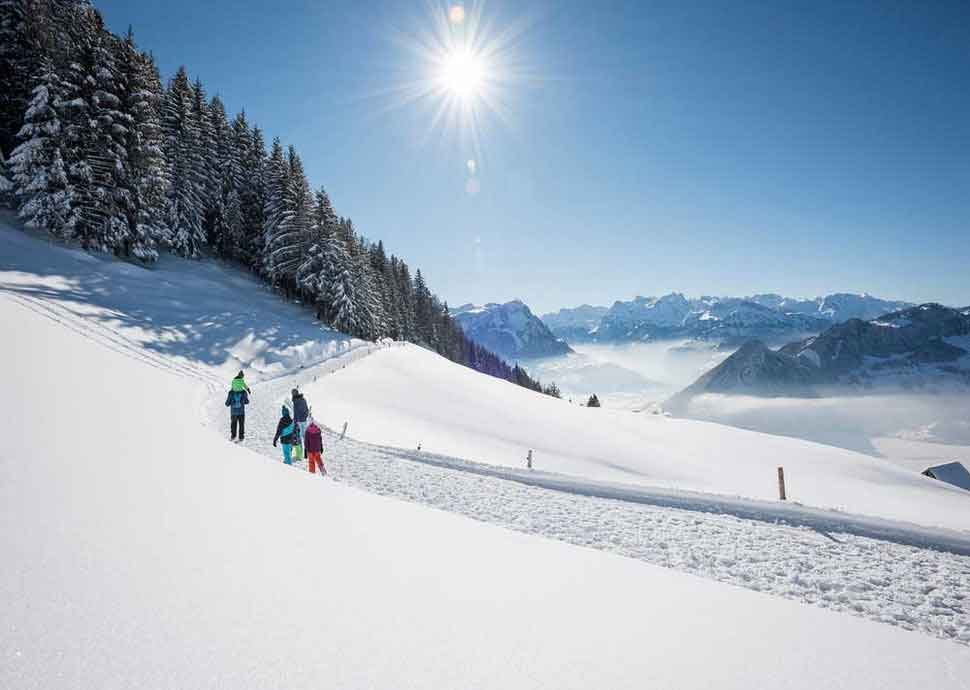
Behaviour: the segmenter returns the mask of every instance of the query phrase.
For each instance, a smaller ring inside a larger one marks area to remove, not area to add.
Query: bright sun
[[[483,59],[467,47],[461,46],[453,48],[442,57],[438,74],[438,81],[445,90],[465,101],[473,99],[480,95],[484,88],[487,77],[487,68]]]

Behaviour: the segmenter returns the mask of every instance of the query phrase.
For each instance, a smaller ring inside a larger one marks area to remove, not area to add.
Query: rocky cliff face
[[[551,356],[565,354],[572,351],[568,345],[551,333],[548,327],[532,313],[528,306],[517,300],[503,304],[492,303],[481,306],[467,304],[452,310],[452,314],[468,337],[477,343],[506,359],[513,360]]]
[[[765,294],[742,298],[732,297],[712,297],[688,298],[678,292],[658,297],[638,297],[631,301],[618,301],[609,309],[584,306],[543,316],[543,320],[555,336],[571,342],[623,342],[683,338],[738,343],[754,338],[777,342],[822,331],[834,324],[857,318],[867,320],[911,306],[906,303],[883,300],[867,295],[839,293],[808,300],[793,299],[773,294]]]
[[[891,313],[868,321],[856,319],[830,327],[817,336],[789,344],[775,351],[756,341],[748,343],[671,400],[677,403],[704,393],[801,396],[878,389],[900,389],[930,392],[970,388],[970,309],[951,309],[938,304],[927,304]]]

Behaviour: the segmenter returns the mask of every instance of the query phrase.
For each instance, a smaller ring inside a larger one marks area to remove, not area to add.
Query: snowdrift
[[[207,384],[242,359],[236,344],[251,338],[270,370],[272,353],[305,346],[257,319],[259,330],[198,326],[197,340],[180,340],[195,325],[261,298],[249,280],[220,269],[173,260],[164,271],[151,272],[42,245],[0,229],[0,320],[8,327],[0,343],[3,413],[0,418],[0,687],[16,690],[87,687],[378,688],[429,687],[538,688],[963,687],[970,674],[970,648],[704,580],[614,556],[506,531],[449,514],[370,495],[269,461],[202,427],[198,404]],[[140,272],[145,297],[169,280],[169,290],[136,313],[117,305],[126,272]],[[218,304],[211,290],[239,280],[228,304]],[[46,271],[29,265],[47,251]],[[299,316],[281,305],[280,322]],[[168,311],[170,299],[183,305],[177,317]],[[331,380],[369,362],[367,357]],[[15,255],[27,246],[37,257]]]
[[[528,451],[532,449],[536,469],[601,480],[765,499],[777,498],[777,466],[785,466],[789,499],[809,505],[927,525],[970,531],[970,494],[871,456],[797,439],[769,435],[711,423],[605,409],[589,409],[524,390],[509,383],[481,376],[414,345],[379,352],[304,389],[317,417],[338,430],[348,421],[348,434],[370,442],[443,454],[496,465],[524,467]]]

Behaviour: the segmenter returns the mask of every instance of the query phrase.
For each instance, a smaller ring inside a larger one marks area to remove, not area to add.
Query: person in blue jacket
[[[289,409],[286,405],[282,405],[281,415],[273,442],[273,446],[276,447],[278,440],[282,446],[283,460],[285,464],[292,465],[292,450],[297,434],[296,424],[291,416]]]
[[[245,406],[249,404],[249,396],[247,390],[237,390],[231,389],[228,393],[225,405],[230,408],[230,441],[236,441],[238,430],[238,438],[239,442],[244,441],[245,431]]]

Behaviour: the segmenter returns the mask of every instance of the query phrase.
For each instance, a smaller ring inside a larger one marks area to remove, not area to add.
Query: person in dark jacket
[[[313,419],[310,417],[304,437],[304,447],[308,463],[309,472],[316,473],[316,467],[319,467],[321,476],[326,476],[327,472],[322,461],[322,431]]]
[[[297,443],[302,443],[308,424],[309,415],[310,413],[308,404],[305,398],[296,387],[291,392],[293,408],[293,416],[298,430]]]
[[[289,408],[283,404],[281,411],[281,415],[273,442],[273,446],[277,447],[277,442],[281,442],[282,448],[283,460],[285,464],[292,465],[292,448],[298,433],[296,429],[295,423],[291,416]]]
[[[249,404],[249,396],[247,390],[235,390],[231,389],[228,393],[225,405],[230,408],[230,437],[231,441],[235,441],[237,437],[237,430],[239,443],[244,440],[245,432],[245,406]]]

